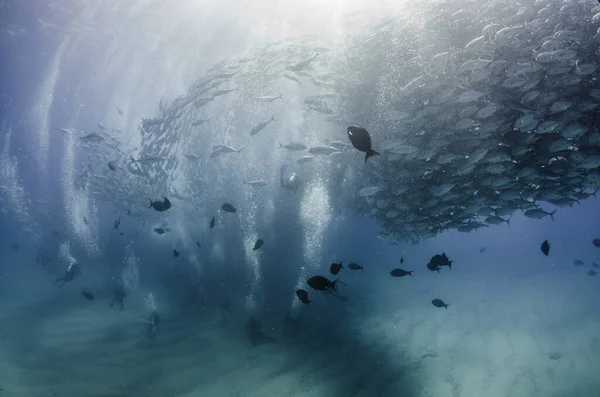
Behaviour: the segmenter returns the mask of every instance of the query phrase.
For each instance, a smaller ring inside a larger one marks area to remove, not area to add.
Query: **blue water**
[[[372,9],[357,3],[288,5],[284,2],[161,4],[157,2],[4,2],[0,6],[0,90],[0,396],[180,396],[450,396],[454,397],[599,396],[600,317],[596,308],[600,278],[589,274],[600,253],[591,242],[600,236],[600,201],[596,196],[559,209],[553,218],[529,219],[518,210],[507,223],[467,233],[450,230],[416,243],[378,239],[382,224],[360,212],[348,191],[365,166],[362,155],[351,158],[355,165],[346,169],[334,161],[310,168],[297,167],[293,155],[277,148],[278,144],[329,133],[329,137],[347,141],[344,129],[324,132],[322,125],[293,110],[302,105],[301,90],[292,81],[276,85],[287,102],[273,102],[280,113],[274,134],[261,133],[247,146],[247,130],[276,112],[257,108],[241,96],[181,117],[186,122],[163,134],[144,135],[137,129],[142,119],[164,116],[159,103],[174,104],[218,61],[256,56],[268,44],[314,32],[337,45],[358,28],[342,17],[358,10],[357,25],[396,6],[383,2]],[[331,262],[363,264],[364,270],[342,269],[336,294],[311,290],[305,280],[314,275],[328,276]],[[129,159],[152,155],[158,147],[166,157],[163,169],[151,168],[148,177],[133,176]],[[306,187],[296,195],[279,187],[279,168],[283,162],[294,169]],[[426,266],[432,256],[443,252],[454,261],[452,268],[430,273]],[[54,283],[72,262],[80,266],[83,275],[60,287]],[[214,160],[207,159],[212,146],[222,144],[245,149]],[[100,144],[83,144],[79,138],[99,129],[102,122],[108,137]],[[154,212],[147,203],[167,195],[175,205],[166,212]],[[119,284],[127,291],[123,311],[109,305]],[[240,181],[264,178],[270,183],[263,190],[243,185]],[[188,127],[190,120],[212,117],[217,121],[195,130]],[[414,277],[392,278],[388,272],[399,267],[414,271]],[[310,306],[301,304],[294,293],[297,288],[309,290]],[[251,315],[262,323],[259,331],[247,331]],[[227,201],[239,209],[235,215],[218,210]],[[550,255],[544,256],[539,247],[545,239],[551,243]],[[203,159],[186,163],[182,154],[196,153]],[[119,169],[112,173],[105,163],[118,157]],[[447,309],[434,307],[430,302],[437,297],[449,305]],[[251,251],[257,238],[266,240],[261,250]],[[254,347],[251,332],[266,336]],[[271,77],[265,76],[252,83],[261,88]],[[92,292],[94,300],[84,299],[81,290]],[[171,229],[162,236],[153,231],[158,227]],[[216,228],[207,226],[214,215]]]

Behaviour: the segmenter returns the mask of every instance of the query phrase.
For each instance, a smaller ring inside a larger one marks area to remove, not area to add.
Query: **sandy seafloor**
[[[217,313],[205,312],[195,315],[162,306],[162,322],[157,340],[151,346],[145,338],[138,318],[144,313],[143,302],[129,302],[124,312],[108,307],[106,296],[88,303],[73,285],[45,302],[4,302],[0,307],[0,396],[19,397],[74,396],[125,396],[306,397],[525,397],[600,396],[600,325],[597,294],[600,280],[577,273],[566,274],[562,277],[540,275],[534,281],[505,278],[487,279],[465,276],[436,286],[436,294],[445,296],[451,305],[448,310],[431,307],[427,285],[380,295],[377,299],[398,301],[397,307],[380,308],[376,300],[369,301],[370,308],[355,303],[355,310],[344,310],[344,320],[336,323],[304,319],[293,332],[284,332],[277,321],[262,321],[277,339],[276,343],[252,347],[243,332],[244,314],[223,325]],[[318,304],[353,305],[352,301],[327,300]]]

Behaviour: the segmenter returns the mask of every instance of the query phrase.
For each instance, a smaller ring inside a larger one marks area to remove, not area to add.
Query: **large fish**
[[[365,158],[365,164],[369,157],[376,155],[379,155],[379,153],[372,149],[372,144],[370,135],[367,130],[361,127],[353,126],[349,126],[347,129],[347,133],[350,140],[353,146],[358,150],[362,152],[366,153]]]

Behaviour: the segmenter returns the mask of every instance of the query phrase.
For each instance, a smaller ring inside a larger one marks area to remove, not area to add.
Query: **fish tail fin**
[[[279,149],[283,147],[282,143],[280,141],[279,144]]]
[[[408,274],[412,277],[414,277],[412,273],[413,273],[412,269],[411,271],[408,271]]]
[[[241,148],[236,152],[239,153],[246,147],[243,147]]]
[[[360,268],[361,271],[364,271],[364,267],[362,265]]]
[[[270,121],[276,121],[275,116],[276,115],[273,115]]]
[[[337,280],[336,280],[331,283],[331,287],[334,291],[338,292],[337,291],[336,283],[339,281]]]
[[[444,306],[447,311],[449,304],[445,304],[445,306]]]
[[[509,217],[506,221],[509,226],[510,226],[510,221],[512,217],[513,216]]]
[[[283,93],[281,94],[276,98],[279,99],[283,99],[282,96],[283,98]]]
[[[369,158],[375,155],[379,155],[381,154],[372,149],[370,149],[366,152],[365,159],[365,163],[367,162],[368,158]]]
[[[553,222],[555,221],[554,218],[554,214],[555,214],[557,210],[553,210],[555,211],[550,212],[550,214],[549,214]]]
[[[151,208],[152,206],[152,200],[150,199],[149,198],[150,204],[148,208]]]

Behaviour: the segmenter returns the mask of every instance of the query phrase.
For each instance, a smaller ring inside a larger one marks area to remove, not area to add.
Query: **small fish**
[[[479,252],[482,253],[486,251],[488,249],[485,247],[481,247],[483,248],[480,248]]]
[[[343,269],[342,263],[341,261],[338,263],[332,263],[330,266],[330,273],[334,275],[340,274],[339,273],[341,269]]]
[[[412,273],[414,272],[412,271],[408,271],[401,269],[398,268],[391,271],[390,270],[390,275],[393,277],[403,277],[409,275],[412,277],[413,277]]]
[[[99,128],[100,129],[104,131],[105,129],[106,131],[106,127],[102,124],[104,123],[98,122],[97,125]]]
[[[173,249],[173,254],[175,258],[178,258],[180,254],[179,253],[176,249]]]
[[[165,232],[165,230],[164,229],[159,227],[160,228],[154,228],[154,232],[155,232],[160,235],[164,234]]]
[[[258,180],[257,180],[246,182],[243,183],[253,187],[263,187],[268,185],[268,183],[266,180],[260,179]]]
[[[231,213],[236,213],[236,208],[231,205],[232,204],[226,203],[222,205],[221,208],[223,211]]]
[[[337,280],[332,282],[326,278],[322,276],[314,276],[307,280],[307,284],[312,288],[316,290],[323,291],[325,291],[331,288],[335,291],[336,291],[336,286]]]
[[[255,243],[253,250],[254,251],[259,249],[264,243],[264,241],[263,240],[259,238]]]
[[[214,228],[215,224],[215,217],[213,216],[209,224],[209,226],[211,229]]]
[[[306,290],[302,289],[297,289],[296,292],[297,297],[299,298],[301,302],[307,305],[312,302],[308,299],[308,293]]]
[[[306,155],[301,157],[297,160],[298,165],[299,164],[305,164],[310,162],[316,157],[311,155]]]
[[[435,299],[430,302],[436,307],[441,308],[443,307],[447,309],[449,305],[445,303],[445,302],[440,299]]]
[[[263,96],[255,97],[256,100],[263,102],[272,102],[278,99],[282,99],[283,94],[278,95],[280,96]]]
[[[88,292],[84,290],[82,290],[82,295],[88,300],[95,300],[95,299],[92,293]]]
[[[350,263],[348,266],[349,269],[354,270],[363,270],[364,272],[364,267],[359,265],[355,263]]]
[[[88,225],[89,223],[88,219],[84,216],[83,219],[84,224]]]
[[[573,260],[575,261],[573,262],[575,266],[583,266],[584,264],[584,262],[578,259],[577,260]]]
[[[279,143],[279,149],[284,148],[291,151],[302,151],[307,149],[308,148],[304,145],[300,143],[293,143],[293,142],[286,145],[283,145],[280,141]]]
[[[400,264],[403,264],[404,262],[404,257],[402,256],[400,260]]]
[[[597,275],[597,272],[593,270],[590,270],[588,273],[589,276],[593,276]]]
[[[600,248],[600,239],[598,238],[597,238],[593,240],[592,243],[594,246]]]
[[[123,111],[118,107],[116,109],[118,113],[118,114],[122,116],[123,115]]]
[[[253,136],[257,134],[265,128],[270,122],[275,121],[275,115],[273,115],[271,119],[265,122],[259,124],[253,128],[252,129],[250,133],[250,136]]]
[[[119,217],[118,219],[114,221],[114,229],[118,229],[120,225],[121,218]]]
[[[163,159],[162,157],[158,156],[148,156],[139,158],[134,160],[133,156],[130,156],[131,163],[137,163],[147,165],[162,161]]]
[[[548,241],[549,240],[545,240],[542,244],[540,248],[543,253],[547,256],[549,255],[550,245]]]
[[[200,245],[199,241],[196,241],[196,244],[198,248],[201,248],[201,243]]]
[[[353,146],[358,150],[366,153],[365,160],[365,164],[369,157],[380,154],[372,149],[372,143],[370,135],[367,130],[361,127],[353,126],[349,126],[347,129],[347,133],[350,140]]]
[[[154,201],[150,200],[150,204],[149,208],[152,208],[160,212],[165,211],[171,208],[171,204],[169,200],[165,197],[164,196],[164,201]]]
[[[117,168],[116,163],[115,161],[108,161],[108,163],[107,164],[109,169],[113,171],[116,171]]]

